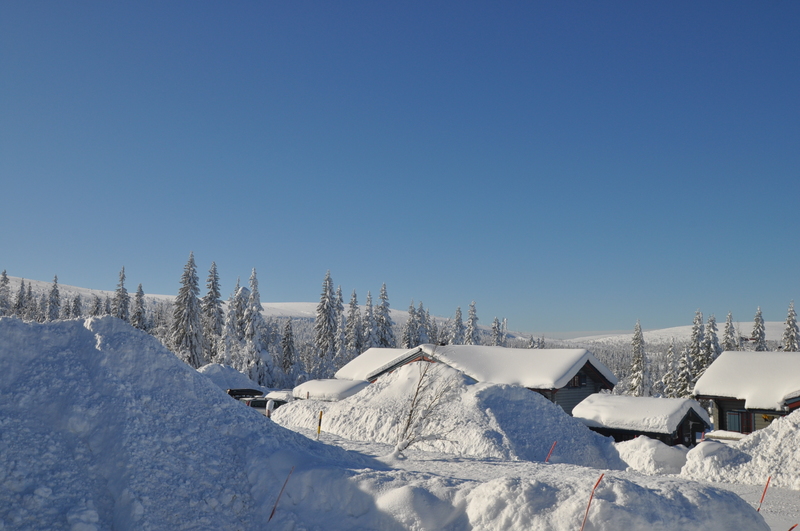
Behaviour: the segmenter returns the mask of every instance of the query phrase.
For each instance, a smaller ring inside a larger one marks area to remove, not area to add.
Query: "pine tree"
[[[441,343],[441,339],[438,326],[435,319],[431,317],[429,312],[430,311],[426,310],[427,336],[427,342],[435,345],[439,345]]]
[[[689,347],[684,348],[678,361],[675,389],[675,396],[681,398],[689,397],[693,391],[695,382],[694,375],[694,366]]]
[[[393,329],[393,322],[391,318],[390,309],[386,284],[382,284],[379,298],[380,302],[375,312],[375,318],[377,327],[379,347],[386,348],[396,348],[397,343]]]
[[[249,281],[250,291],[244,316],[245,323],[246,355],[250,378],[262,385],[266,385],[271,377],[272,370],[269,363],[265,360],[264,353],[267,349],[265,329],[266,325],[262,314],[263,308],[261,304],[256,269],[253,268]]]
[[[704,336],[703,313],[698,309],[696,312],[693,322],[689,347],[689,355],[691,362],[692,377],[690,380],[690,385],[693,389],[693,386],[699,376],[699,371],[704,369],[709,363],[705,358],[703,350]],[[688,392],[692,392],[690,388]]]
[[[130,322],[132,326],[143,331],[147,329],[146,322],[146,315],[144,295],[142,284],[139,283],[134,298],[133,311],[130,318]]]
[[[194,368],[199,368],[203,362],[204,343],[203,339],[201,321],[198,280],[193,253],[191,252],[180,281],[181,285],[175,303],[171,333],[171,341],[178,357]]]
[[[14,302],[12,310],[12,314],[20,318],[21,319],[25,318],[25,311],[27,306],[26,295],[26,288],[24,279],[22,279]]]
[[[225,321],[221,298],[221,292],[216,263],[212,262],[208,275],[206,286],[208,291],[201,301],[202,323],[206,348],[205,357],[208,361],[218,362],[220,357],[220,353],[223,348],[222,339]]]
[[[408,349],[413,348],[419,345],[419,334],[417,313],[412,300],[408,310],[408,318],[402,332],[401,341],[402,347]]]
[[[371,294],[368,290],[365,306],[365,312],[362,327],[362,332],[363,344],[362,348],[364,351],[370,348],[374,348],[379,346],[377,325],[374,314]]]
[[[345,332],[346,338],[346,346],[350,360],[362,352],[363,341],[361,317],[357,299],[356,291],[354,289],[350,300],[346,324],[346,328]]]
[[[532,349],[533,349],[537,348],[538,344],[538,343],[534,335],[531,335],[527,344],[527,348]]]
[[[344,313],[342,312],[339,316],[339,320],[336,332],[334,346],[333,369],[334,372],[338,370],[351,360],[348,352],[345,329],[346,331],[346,325]]]
[[[491,335],[492,346],[502,346],[502,332],[501,325],[500,321],[498,317],[494,317],[492,324],[491,331],[492,337]]]
[[[336,301],[330,271],[328,271],[324,279],[319,304],[317,305],[314,328],[315,332],[315,347],[317,354],[321,360],[321,367],[324,372],[326,365],[331,363],[335,353],[335,345],[336,331],[338,324],[336,318]]]
[[[462,319],[462,312],[460,306],[456,310],[454,318],[450,335],[449,344],[454,345],[460,345],[464,344],[464,338],[465,330],[464,325]]]
[[[97,294],[93,294],[92,302],[92,306],[91,306],[89,315],[92,317],[98,317],[103,315],[103,303],[101,299]]]
[[[715,361],[722,351],[721,347],[718,340],[718,330],[715,317],[713,313],[708,319],[705,327],[703,349],[705,357],[707,361],[707,365],[701,369],[699,375],[701,375],[709,365]]]
[[[281,345],[282,356],[281,359],[281,368],[287,379],[287,386],[291,386],[294,381],[295,375],[295,363],[297,358],[294,340],[292,321],[290,316],[285,325]]]
[[[430,334],[429,314],[424,307],[422,301],[420,301],[416,313],[417,321],[418,345],[429,343],[431,343]]]
[[[0,275],[0,316],[10,315],[12,311],[12,305],[10,295],[10,280],[5,270],[4,269]]]
[[[673,338],[667,352],[666,359],[667,357],[666,363],[667,365],[665,373],[662,378],[662,386],[664,398],[677,398],[677,376],[676,372],[678,368],[678,360],[676,359],[674,338]]]
[[[61,308],[60,295],[58,285],[58,279],[55,275],[53,282],[47,301],[46,320],[49,321],[54,321],[59,319]]]
[[[760,307],[758,307],[757,312],[754,318],[754,326],[752,334],[752,340],[754,343],[754,351],[767,351],[766,336],[765,327]]]
[[[469,307],[467,323],[466,325],[465,340],[464,339],[466,345],[480,345],[480,340],[478,326],[478,318],[476,312],[475,301],[472,301]]]
[[[797,318],[793,301],[791,301],[788,310],[782,342],[784,351],[792,352],[796,352],[800,351],[800,330],[798,330]]]
[[[243,344],[245,337],[244,315],[249,297],[249,290],[241,286],[238,278],[233,292],[228,299],[228,310],[225,319],[223,338],[223,347],[217,355],[217,363],[228,365],[241,372],[246,371],[246,365],[244,361]]]
[[[104,300],[103,315],[113,315],[112,301],[109,295],[106,295]]]
[[[129,312],[130,298],[124,283],[126,279],[124,265],[119,275],[119,282],[116,289],[112,307],[112,315],[126,322],[130,321]]]
[[[726,351],[736,351],[740,349],[739,335],[736,330],[732,320],[732,315],[730,311],[727,315],[724,331],[722,349]]]
[[[61,305],[60,316],[59,314],[59,319],[63,320],[67,320],[71,318],[71,305],[70,305],[68,300],[66,300],[64,304]]]
[[[77,294],[73,297],[71,313],[73,318],[83,318],[83,308],[81,296]]]
[[[628,390],[628,394],[638,397],[648,396],[646,381],[647,380],[643,333],[639,322],[637,319],[632,340],[632,355],[631,378]]]
[[[29,291],[28,296],[28,300],[30,303],[29,312],[30,316],[30,320],[40,322],[45,322],[48,320],[49,298],[48,294],[44,293],[41,293],[38,303],[34,295],[33,296],[31,285],[29,284],[28,289]]]

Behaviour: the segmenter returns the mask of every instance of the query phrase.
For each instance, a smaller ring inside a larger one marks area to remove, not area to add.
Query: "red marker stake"
[[[294,466],[293,466],[290,471],[280,491],[273,508],[268,520],[268,523],[272,519],[274,515],[278,505],[278,503],[287,484],[290,477],[293,472],[294,468]]]
[[[759,505],[756,512],[760,512],[760,509],[764,499],[771,480],[771,476],[769,476],[763,492],[762,495]]]
[[[554,441],[548,454],[545,460],[545,463],[548,463],[549,460],[557,443],[557,441]]]
[[[796,524],[792,526],[788,531],[792,531],[800,525],[800,524]]]
[[[588,513],[591,505],[596,488],[597,488],[604,476],[604,472],[599,478],[593,488],[591,493],[583,521],[581,526],[580,531],[583,531],[586,522],[588,517]]]

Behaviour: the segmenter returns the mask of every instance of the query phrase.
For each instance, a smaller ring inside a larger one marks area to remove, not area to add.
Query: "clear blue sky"
[[[225,296],[256,267],[264,302],[317,301],[326,270],[347,295],[355,288],[361,302],[386,282],[392,307],[406,310],[412,298],[443,317],[475,300],[481,324],[505,316],[511,329],[532,332],[632,329],[638,318],[645,329],[690,324],[696,309],[749,322],[760,304],[767,320],[784,320],[789,300],[800,299],[800,250],[797,213],[800,200],[800,2],[202,2],[6,2],[0,3],[0,265],[9,275],[112,290],[124,264],[131,292],[142,282],[145,292],[174,294],[189,252],[194,251],[203,284],[211,261],[217,262]]]

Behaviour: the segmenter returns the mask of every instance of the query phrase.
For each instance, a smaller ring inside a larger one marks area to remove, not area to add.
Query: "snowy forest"
[[[362,307],[354,289],[346,306],[341,286],[335,288],[329,270],[325,275],[314,318],[264,317],[256,271],[252,270],[246,287],[238,281],[225,302],[215,262],[210,267],[202,296],[194,255],[190,254],[180,279],[180,289],[175,297],[146,296],[140,283],[132,297],[126,287],[125,267],[120,270],[116,290],[102,295],[61,292],[56,275],[48,290],[39,289],[22,279],[14,291],[5,269],[0,276],[0,316],[13,316],[24,320],[41,322],[95,316],[112,315],[154,336],[194,369],[211,362],[231,366],[262,386],[273,388],[289,388],[313,378],[331,378],[338,369],[370,347],[410,348],[423,343],[444,344],[490,345],[523,348],[583,348],[590,350],[621,379],[614,392],[636,396],[686,397],[710,363],[724,350],[769,350],[800,351],[798,327],[793,302],[789,306],[781,341],[767,341],[760,307],[755,315],[751,332],[741,333],[729,312],[720,334],[714,314],[704,322],[702,311],[696,311],[688,339],[684,337],[659,338],[647,344],[639,321],[629,339],[547,340],[508,332],[506,320],[495,317],[488,328],[480,325],[474,300],[469,306],[465,319],[459,306],[451,318],[432,317],[421,301],[408,307],[405,323],[393,322],[386,284],[381,285],[376,304],[368,291]]]

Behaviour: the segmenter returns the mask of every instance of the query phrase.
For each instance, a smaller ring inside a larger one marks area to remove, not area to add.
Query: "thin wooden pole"
[[[771,480],[771,476],[769,476],[763,492],[762,495],[759,505],[756,512],[760,512],[760,509],[764,500],[765,496]]]
[[[555,447],[556,447],[557,441],[554,441],[548,454],[545,460],[545,463],[549,463],[548,462],[553,452]]]
[[[318,425],[317,436],[317,440],[319,440],[320,436],[321,428],[321,424],[323,415],[323,411],[320,411],[319,416]]]
[[[600,483],[604,476],[604,472],[599,478],[593,488],[591,492],[589,500],[583,521],[579,531],[583,531],[585,524],[587,520],[589,511],[593,498],[596,489]]]
[[[268,519],[268,523],[272,519],[277,509],[278,503],[287,484],[291,475],[292,475],[294,469],[294,465],[290,471],[280,491],[272,510],[270,515]]]

